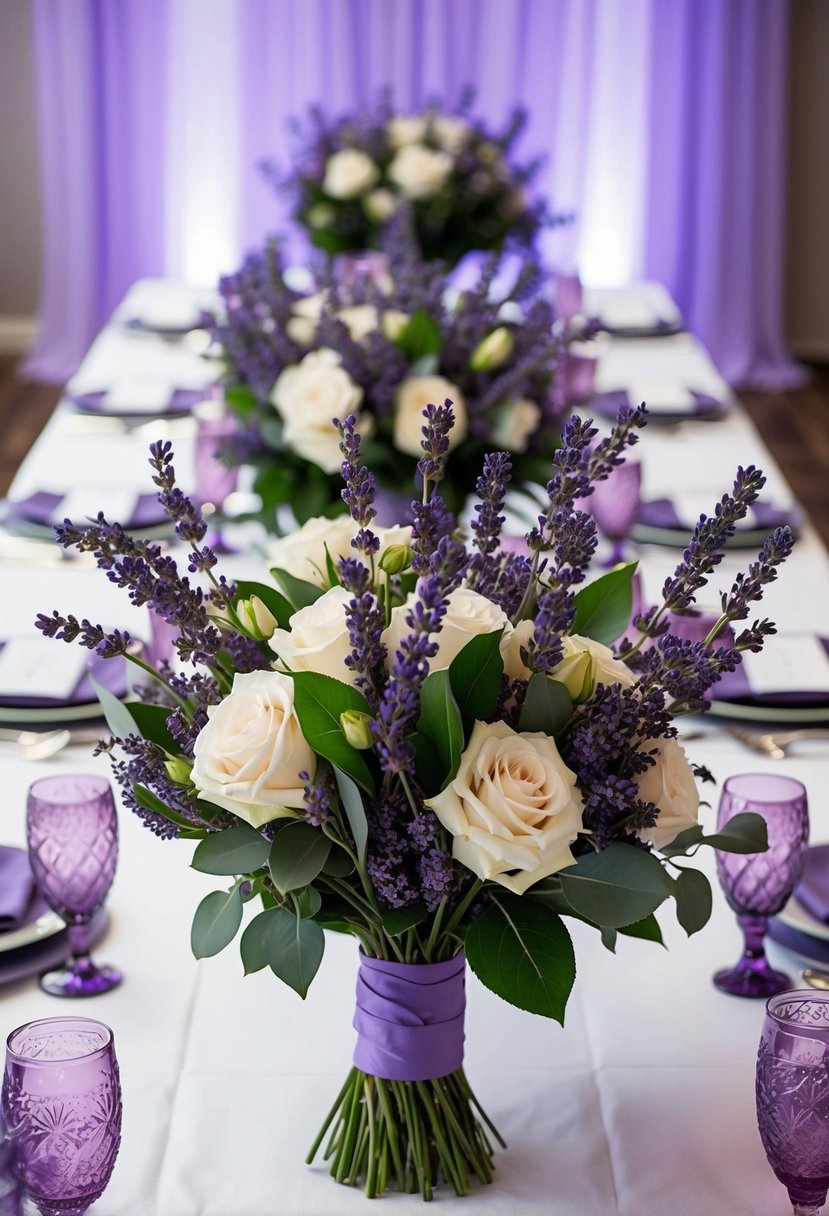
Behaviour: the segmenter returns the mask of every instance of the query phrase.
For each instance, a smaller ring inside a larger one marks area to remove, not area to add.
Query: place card
[[[786,693],[829,693],[829,659],[818,637],[807,635],[776,635],[766,649],[758,654],[746,652],[743,657],[743,667],[752,695]]]
[[[103,511],[109,522],[116,522],[126,526],[131,522],[136,506],[136,495],[134,491],[117,486],[80,487],[68,492],[54,510],[54,522],[61,522],[66,518],[77,524],[82,524],[88,519],[97,517],[98,511]]]
[[[125,378],[114,382],[105,392],[103,405],[112,411],[121,413],[125,412],[155,414],[163,414],[169,410],[173,389],[169,382],[161,380]]]
[[[69,699],[77,687],[86,668],[89,654],[76,646],[58,642],[39,636],[20,636],[9,639],[0,650],[0,697],[20,697]]]

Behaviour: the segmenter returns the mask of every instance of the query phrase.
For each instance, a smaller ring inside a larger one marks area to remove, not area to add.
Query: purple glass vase
[[[30,861],[38,888],[49,905],[68,923],[71,957],[64,966],[44,973],[40,979],[41,988],[53,995],[68,997],[87,997],[107,992],[121,982],[121,974],[110,966],[94,964],[89,953],[89,925],[93,916],[102,906],[114,877],[118,848],[117,820],[112,788],[106,779],[97,775],[66,774],[43,778],[30,786],[27,802],[27,832]]]
[[[102,1194],[110,1179],[121,1140],[121,1089],[112,1031],[102,1023],[82,1018],[68,1017],[31,1022],[13,1031],[8,1037],[2,1093],[2,1110],[10,1151],[12,1172],[42,1216],[81,1216]]]
[[[719,803],[718,828],[722,829],[735,814],[751,812],[761,815],[767,823],[769,847],[767,852],[754,854],[716,853],[718,879],[729,905],[736,914],[744,936],[744,952],[736,966],[719,971],[713,977],[714,984],[724,991],[736,996],[768,998],[791,987],[790,977],[770,967],[765,955],[764,942],[769,917],[781,911],[802,873],[809,833],[808,805],[805,787],[795,779],[775,774],[759,773],[733,776],[725,782]]]
[[[787,1189],[795,1216],[817,1216],[829,1191],[829,993],[810,990],[792,990],[773,997],[768,1002],[758,1052],[756,1075],[756,1105],[760,1136],[769,1162],[777,1178]]]
[[[615,467],[605,480],[594,483],[593,493],[583,500],[584,508],[591,513],[600,532],[612,545],[611,555],[604,564],[611,568],[625,560],[625,542],[629,536],[639,512],[642,471],[640,461],[626,459],[623,463]]]

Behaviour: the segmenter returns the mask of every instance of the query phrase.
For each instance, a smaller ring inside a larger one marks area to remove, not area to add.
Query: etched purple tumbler
[[[790,977],[770,967],[764,951],[764,941],[769,917],[780,911],[788,900],[802,872],[809,833],[807,796],[804,786],[795,779],[775,774],[759,773],[733,776],[726,781],[721,795],[717,823],[721,830],[736,813],[753,812],[765,818],[768,832],[769,851],[754,854],[716,853],[716,861],[719,881],[729,905],[736,914],[744,936],[744,952],[736,966],[719,971],[713,977],[714,984],[724,991],[736,996],[768,998],[790,987]]]
[[[639,461],[629,459],[614,468],[605,480],[594,483],[593,493],[583,500],[583,506],[593,517],[600,532],[612,545],[612,552],[605,565],[611,568],[624,560],[625,543],[637,519],[640,505],[642,468]]]
[[[32,1022],[13,1031],[8,1037],[2,1093],[2,1108],[13,1173],[42,1216],[81,1216],[103,1193],[110,1179],[121,1140],[121,1088],[111,1029],[101,1023],[83,1018],[66,1017]]]
[[[41,988],[54,996],[87,997],[107,992],[121,982],[121,974],[110,966],[94,964],[89,954],[89,922],[103,904],[114,877],[118,848],[117,820],[112,788],[106,778],[96,775],[66,774],[41,778],[30,787],[27,802],[27,833],[30,862],[38,888],[50,907],[67,922],[71,955],[66,964],[43,974],[40,979]]]
[[[756,1071],[756,1103],[759,1132],[767,1158],[777,1178],[787,1189],[795,1216],[816,1216],[825,1202],[829,1185],[829,993],[810,990],[791,990],[772,997],[768,1002],[759,1046]]]

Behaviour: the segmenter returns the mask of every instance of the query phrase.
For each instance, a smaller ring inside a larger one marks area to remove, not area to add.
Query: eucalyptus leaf
[[[632,924],[619,927],[618,932],[626,936],[642,940],[651,941],[664,945],[661,928],[655,916],[652,914]]]
[[[466,956],[472,970],[485,986],[508,1002],[528,1011],[552,1018],[563,1024],[565,1009],[575,977],[575,958],[572,943],[560,917],[539,902],[500,891],[467,930],[465,941]]]
[[[618,929],[602,926],[600,930],[601,940],[604,947],[610,952],[615,954],[618,935]]]
[[[368,832],[367,820],[360,792],[357,786],[346,773],[335,767],[334,774],[338,789],[341,803],[350,827],[358,859],[362,865],[365,860]]]
[[[448,669],[451,689],[461,715],[464,730],[468,737],[476,720],[488,722],[494,717],[504,669],[504,663],[500,651],[500,645],[504,629],[473,637],[453,659]]]
[[[354,864],[350,856],[341,847],[333,846],[323,866],[322,873],[337,877],[346,877],[354,871]]]
[[[432,740],[426,735],[415,731],[408,740],[415,748],[415,766],[419,783],[425,795],[429,797],[433,796],[440,792],[443,783],[444,771],[436,748]]]
[[[328,676],[311,672],[294,672],[294,705],[305,739],[313,749],[351,777],[354,781],[369,793],[374,793],[374,781],[363,754],[348,743],[340,723],[341,714],[348,710],[355,710],[370,715],[370,709],[364,697],[352,686]]]
[[[542,672],[536,672],[529,680],[523,705],[519,717],[519,732],[541,732],[555,737],[569,720],[573,711],[573,702],[565,685],[551,678]]]
[[[240,941],[240,951],[245,975],[254,973],[269,965],[272,948],[269,935],[277,922],[275,914],[281,910],[272,906],[257,914],[246,927]]]
[[[199,838],[204,836],[204,829],[198,829],[176,811],[165,803],[152,791],[139,783],[134,782],[131,787],[134,796],[139,805],[145,809],[159,815],[171,823],[175,824],[182,832],[197,833]]]
[[[418,733],[427,737],[435,747],[443,773],[443,784],[448,783],[456,774],[464,744],[464,732],[460,711],[453,695],[448,668],[429,673],[421,688],[420,701],[421,712],[417,724]]]
[[[613,842],[603,852],[587,854],[579,858],[575,864],[559,872],[558,877],[563,895],[577,913],[597,925],[618,928],[633,924],[651,914],[668,897],[669,888],[663,867],[654,855],[621,842]]]
[[[320,925],[314,920],[298,918],[280,907],[269,911],[274,920],[268,931],[268,964],[273,972],[304,999],[321,962],[324,951],[324,934]]]
[[[673,883],[673,893],[676,903],[677,920],[689,936],[703,928],[710,918],[712,907],[712,896],[710,884],[705,876],[696,869],[688,868],[681,871]]]
[[[100,703],[108,726],[114,737],[123,739],[131,735],[140,734],[134,719],[126,705],[110,691],[96,681],[93,676],[89,675],[89,681],[93,688]]]
[[[299,821],[288,824],[277,833],[268,853],[268,867],[275,887],[283,894],[306,886],[318,876],[330,852],[331,843],[319,827]]]
[[[322,898],[320,893],[313,885],[309,885],[297,895],[300,916],[304,919],[308,919],[316,917],[322,906]]]
[[[229,892],[212,892],[201,901],[194,916],[191,932],[191,949],[197,959],[216,955],[232,941],[241,924],[243,904],[238,882]]]
[[[261,834],[247,824],[241,824],[210,834],[197,846],[192,863],[192,868],[204,873],[219,875],[239,875],[251,873],[266,864],[271,845]]]
[[[610,571],[581,589],[574,597],[576,613],[571,629],[572,633],[592,639],[609,646],[624,633],[630,621],[633,600],[632,579],[638,563],[632,562]]]
[[[725,823],[721,829],[714,834],[703,837],[702,843],[724,852],[743,854],[761,853],[768,850],[768,826],[762,815],[750,812],[743,812],[735,815]]]

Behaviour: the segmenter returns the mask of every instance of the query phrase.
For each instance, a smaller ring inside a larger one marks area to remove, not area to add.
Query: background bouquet
[[[273,162],[265,163],[265,171],[290,198],[292,218],[306,230],[312,243],[330,254],[379,246],[384,225],[404,207],[409,213],[414,235],[425,259],[439,258],[452,266],[470,250],[500,250],[508,236],[512,243],[529,245],[548,218],[544,201],[529,199],[527,190],[541,165],[541,158],[522,164],[514,161],[514,150],[526,121],[525,112],[515,109],[502,132],[493,131],[470,113],[474,94],[468,90],[457,109],[449,113],[438,101],[417,114],[396,113],[386,93],[372,107],[332,120],[317,105],[310,108],[306,122],[293,124],[299,145],[291,171],[283,175]]]
[[[311,1154],[325,1137],[334,1177],[378,1194],[391,1181],[429,1197],[439,1177],[464,1194],[472,1177],[492,1179],[491,1136],[462,1070],[463,955],[484,985],[520,1008],[562,1021],[575,974],[574,948],[564,923],[571,916],[595,927],[611,950],[618,932],[661,941],[655,910],[670,897],[688,934],[703,926],[711,909],[708,882],[686,860],[701,843],[743,853],[765,848],[764,822],[753,815],[733,818],[725,834],[703,837],[695,775],[676,739],[675,715],[706,706],[706,689],[774,630],[760,619],[720,646],[716,636],[746,618],[792,547],[791,532],[780,528],[722,597],[722,615],[704,642],[682,640],[668,633],[669,613],[687,610],[764,483],[758,470],[739,470],[733,488],[700,523],[658,606],[638,615],[629,629],[632,565],[619,568],[582,587],[597,543],[594,522],[576,504],[624,458],[644,411],[623,411],[611,436],[596,444],[590,424],[569,420],[525,558],[498,549],[510,462],[507,453],[486,456],[468,549],[438,492],[451,435],[452,407],[428,405],[419,469],[424,487],[409,530],[387,535],[373,528],[375,481],[362,462],[356,417],[339,425],[351,538],[308,551],[305,578],[276,567],[269,582],[227,584],[203,540],[206,525],[175,484],[169,443],[153,445],[151,462],[160,499],[190,550],[188,576],[158,546],[134,540],[101,515],[88,526],[58,528],[60,543],[95,553],[107,576],[178,629],[178,664],[153,671],[143,699],[123,705],[101,691],[113,733],[112,756],[125,801],[159,835],[197,840],[193,866],[230,882],[203,899],[192,926],[195,955],[214,955],[238,934],[247,903],[257,906],[239,941],[246,973],[268,967],[303,997],[323,958],[325,928],[352,933],[361,946],[355,1063]],[[112,655],[131,655],[130,637],[56,612],[38,619],[44,633]]]
[[[228,363],[227,399],[246,425],[248,437],[236,449],[236,458],[256,464],[255,489],[262,498],[264,518],[272,528],[276,507],[289,502],[297,520],[343,512],[338,437],[330,422],[355,414],[367,458],[381,485],[407,500],[414,493],[418,458],[422,455],[422,410],[428,402],[452,399],[455,418],[443,495],[454,510],[474,488],[485,451],[504,446],[513,452],[516,478],[545,481],[561,426],[554,382],[561,341],[553,332],[553,306],[536,294],[541,275],[536,262],[527,258],[509,290],[497,301],[491,300],[493,280],[501,267],[497,258],[488,259],[474,285],[448,299],[441,265],[423,262],[402,231],[396,231],[390,273],[357,274],[348,281],[323,280],[315,294],[300,296],[286,285],[277,242],[248,257],[239,272],[220,280],[226,318],[213,330]]]

